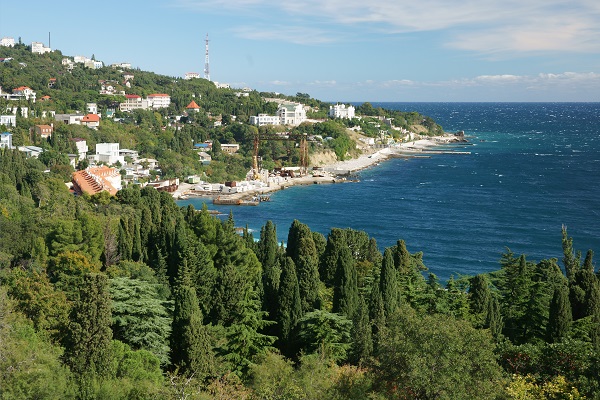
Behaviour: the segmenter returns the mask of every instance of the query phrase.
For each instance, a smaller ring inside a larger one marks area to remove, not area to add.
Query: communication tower
[[[204,77],[205,79],[210,81],[209,62],[209,42],[208,33],[206,34],[205,47],[205,60]]]

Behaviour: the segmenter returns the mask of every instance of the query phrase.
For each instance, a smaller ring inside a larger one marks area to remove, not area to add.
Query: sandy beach
[[[370,149],[358,157],[321,166],[324,176],[317,176],[310,174],[305,176],[273,179],[266,185],[262,187],[256,187],[242,192],[227,194],[217,194],[221,199],[234,200],[251,199],[295,185],[303,185],[352,182],[346,177],[354,172],[376,165],[390,157],[401,156],[409,157],[427,153],[438,146],[455,142],[459,142],[461,138],[449,134],[442,136],[424,138],[409,142],[397,144],[380,149]],[[175,199],[197,196],[215,197],[214,193],[207,193],[195,190],[196,184],[180,183],[178,189],[172,194]]]

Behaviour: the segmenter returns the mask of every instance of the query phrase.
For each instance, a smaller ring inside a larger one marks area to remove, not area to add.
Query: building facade
[[[165,108],[169,107],[169,106],[171,102],[170,96],[167,94],[152,94],[147,96],[147,99],[150,103],[152,108],[154,109]]]
[[[329,116],[333,118],[343,118],[350,119],[355,118],[355,108],[351,105],[347,106],[344,104],[337,104],[330,107]]]
[[[302,104],[281,104],[277,111],[277,115],[280,119],[280,124],[285,125],[293,125],[295,126],[299,125],[307,119],[305,110]]]

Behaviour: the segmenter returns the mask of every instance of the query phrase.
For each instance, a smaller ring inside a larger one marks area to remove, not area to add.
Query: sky
[[[546,101],[551,102],[600,101],[600,0],[330,0],[278,1],[268,0],[105,0],[96,2],[31,0],[24,3],[13,0],[0,0],[0,37],[12,37],[26,44],[38,41],[50,46],[69,56],[93,56],[106,64],[129,62],[133,67],[181,78],[187,72],[198,72],[203,76],[205,57],[205,37],[209,35],[210,80],[229,84],[235,88],[249,87],[256,90],[294,95],[299,92],[330,102],[392,101],[407,102]]]

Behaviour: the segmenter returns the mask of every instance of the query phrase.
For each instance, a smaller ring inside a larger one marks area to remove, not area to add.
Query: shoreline
[[[228,194],[222,193],[208,193],[194,190],[196,184],[180,183],[178,188],[173,194],[174,200],[183,200],[192,197],[221,198],[233,204],[239,200],[238,204],[258,205],[252,199],[294,186],[317,184],[329,184],[351,182],[347,177],[353,173],[376,165],[393,157],[404,157],[408,158],[425,157],[437,154],[470,154],[470,152],[460,152],[433,150],[437,147],[445,145],[458,144],[467,142],[464,138],[451,134],[447,134],[442,136],[428,137],[383,148],[370,153],[364,152],[359,157],[337,162],[319,167],[324,171],[324,176],[314,176],[310,174],[305,176],[284,178],[282,182],[271,182],[266,186],[255,188],[241,192]]]

